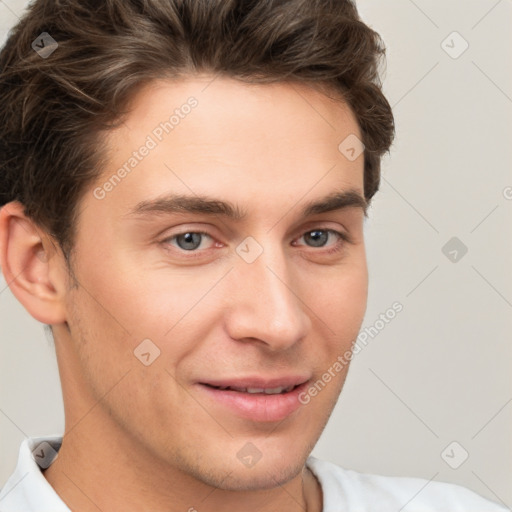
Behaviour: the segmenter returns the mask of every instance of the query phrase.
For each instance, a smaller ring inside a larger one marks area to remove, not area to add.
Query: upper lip
[[[220,387],[254,388],[271,389],[280,387],[287,388],[287,387],[300,385],[309,380],[309,376],[291,375],[289,376],[281,376],[273,378],[264,378],[260,376],[235,378],[215,379],[210,379],[199,382],[202,384],[207,384],[211,386]]]

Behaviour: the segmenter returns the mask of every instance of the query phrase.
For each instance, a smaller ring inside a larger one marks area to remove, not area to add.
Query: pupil
[[[193,250],[200,246],[201,238],[201,234],[197,233],[185,233],[178,236],[176,240],[180,248],[187,250]],[[185,242],[180,244],[180,240]]]
[[[318,247],[319,247],[325,244],[327,240],[328,234],[326,231],[316,230],[311,232],[306,235],[312,242],[313,240],[313,246]]]

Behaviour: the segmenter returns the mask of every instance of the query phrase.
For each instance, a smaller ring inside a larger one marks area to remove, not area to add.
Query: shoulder
[[[307,462],[308,468],[315,474],[322,488],[324,499],[324,512],[337,511],[342,504],[347,511],[378,510],[399,510],[405,512],[508,512],[507,507],[486,499],[474,492],[460,485],[412,477],[395,477],[363,473],[341,467],[333,463],[310,456]]]

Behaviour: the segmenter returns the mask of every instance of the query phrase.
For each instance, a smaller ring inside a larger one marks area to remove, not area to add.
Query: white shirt
[[[391,477],[358,472],[343,468],[330,462],[310,456],[306,464],[317,478],[322,488],[323,496],[323,512],[506,512],[511,510],[503,506],[483,498],[474,492],[458,485],[409,477]],[[58,452],[63,436],[31,437],[26,439],[21,443],[17,467],[0,492],[0,512],[71,512],[45,478],[36,460],[37,456],[42,467],[47,467]]]

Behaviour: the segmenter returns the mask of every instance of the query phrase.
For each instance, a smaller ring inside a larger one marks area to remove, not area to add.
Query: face
[[[178,82],[156,81],[142,89],[132,101],[126,122],[105,138],[110,152],[102,177],[84,196],[80,206],[74,270],[79,286],[70,289],[65,300],[69,332],[65,357],[74,361],[63,387],[73,387],[77,404],[81,395],[97,401],[111,424],[102,425],[106,432],[113,426],[148,456],[213,486],[236,490],[273,487],[297,475],[321,433],[341,391],[349,365],[338,363],[357,336],[366,309],[367,271],[363,235],[364,213],[358,197],[363,197],[363,155],[348,160],[337,147],[349,136],[362,138],[356,120],[348,107],[306,86],[294,84],[248,85],[227,78],[198,77]],[[73,404],[67,401],[67,416],[73,416]]]

